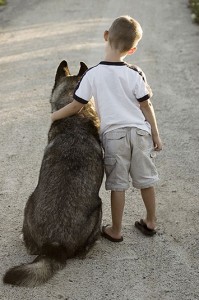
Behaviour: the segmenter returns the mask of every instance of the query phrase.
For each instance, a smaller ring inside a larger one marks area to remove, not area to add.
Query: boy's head
[[[142,37],[142,29],[139,23],[134,19],[129,16],[123,16],[116,18],[112,24],[108,32],[108,40],[110,45],[113,49],[117,50],[121,53],[127,52],[131,49],[136,47],[139,41]]]

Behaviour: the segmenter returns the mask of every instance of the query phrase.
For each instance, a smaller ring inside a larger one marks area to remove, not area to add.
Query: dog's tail
[[[42,250],[43,255],[38,255],[35,260],[31,263],[18,266],[12,268],[7,271],[3,278],[3,282],[6,284],[28,287],[34,287],[43,284],[49,280],[54,275],[57,270],[63,269],[66,263],[67,257],[64,247],[60,246],[49,245],[45,245]]]

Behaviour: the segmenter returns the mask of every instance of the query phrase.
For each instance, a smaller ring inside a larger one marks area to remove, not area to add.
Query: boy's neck
[[[123,61],[126,56],[124,53],[121,53],[117,50],[113,49],[110,47],[106,47],[105,52],[105,56],[104,60],[110,62],[123,62]]]
[[[105,61],[112,62],[123,62],[124,57],[116,56],[110,56],[106,55],[104,59]]]

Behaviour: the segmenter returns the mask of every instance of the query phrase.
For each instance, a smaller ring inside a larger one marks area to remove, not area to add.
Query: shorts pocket
[[[136,129],[136,133],[141,136],[146,136],[150,135],[148,131],[140,129]]]
[[[136,131],[137,140],[137,144],[138,148],[142,150],[142,151],[146,151],[146,152],[150,151],[150,153],[153,148],[153,143],[151,135],[149,134],[150,133],[144,130],[138,129]]]
[[[108,157],[108,156],[104,158],[105,170],[107,176],[109,176],[113,171],[115,167],[116,161],[116,159],[112,157]]]
[[[125,131],[127,130],[119,130],[115,131],[111,131],[107,133],[106,134],[106,139],[111,140],[117,140],[121,139],[125,137],[127,132]]]
[[[121,129],[117,129],[119,130],[116,130],[108,132],[104,135],[103,144],[104,149],[107,156],[112,158],[116,156],[114,155],[118,155],[124,151],[124,149],[125,139],[127,134],[127,130]]]

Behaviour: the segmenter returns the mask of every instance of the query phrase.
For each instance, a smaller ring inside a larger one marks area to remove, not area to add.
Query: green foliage
[[[195,22],[199,23],[199,0],[189,0],[189,6],[192,12],[192,18]]]
[[[0,0],[0,5],[5,5],[6,4],[6,0]]]

